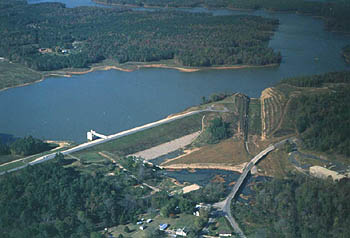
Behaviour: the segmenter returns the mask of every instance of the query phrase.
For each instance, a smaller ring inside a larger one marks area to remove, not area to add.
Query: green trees
[[[0,54],[12,61],[21,63],[33,69],[44,71],[73,67],[77,68],[86,67],[92,63],[99,62],[105,59],[113,59],[121,63],[130,61],[145,62],[173,59],[179,64],[187,66],[200,66],[246,64],[263,65],[280,62],[280,55],[269,48],[267,43],[278,25],[278,21],[255,16],[214,16],[207,14],[194,14],[176,11],[137,12],[105,8],[65,8],[63,4],[55,3],[46,3],[30,5],[23,1],[16,7],[9,8],[4,5],[0,5],[0,38]],[[0,0],[2,2],[9,4],[6,0]],[[68,53],[62,53],[63,48]]]
[[[309,149],[319,151],[342,154],[346,156],[350,156],[350,137],[348,136],[350,132],[350,106],[348,102],[350,101],[350,72],[338,72],[336,73],[329,73],[322,75],[309,76],[309,77],[294,78],[281,81],[280,84],[287,84],[304,88],[312,87],[319,88],[326,87],[330,90],[314,90],[310,93],[303,93],[293,99],[288,110],[288,116],[295,124],[296,129],[303,140],[304,146]]]
[[[267,237],[346,237],[350,229],[348,225],[350,221],[350,215],[346,212],[350,207],[350,179],[344,179],[337,183],[327,180],[321,180],[300,175],[290,175],[289,179],[283,180],[273,179],[258,186],[256,198],[253,202],[255,205],[247,207],[247,205],[235,205],[234,212],[239,219],[243,218],[246,222],[253,223],[264,228],[262,233]]]
[[[17,139],[13,142],[8,144],[4,144],[0,142],[0,155],[8,155],[8,154],[25,156],[39,153],[52,149],[52,147],[50,144],[46,143],[39,139],[28,136],[29,137],[19,138]]]
[[[44,143],[42,140],[34,138],[31,136],[30,136],[15,140],[10,146],[10,152],[15,155],[20,155],[25,156],[39,153],[50,149],[50,145],[48,143]]]
[[[140,6],[176,7],[193,7],[204,6],[210,8],[226,8],[259,9],[264,9],[282,11],[292,11],[315,15],[318,16],[323,16],[326,20],[325,22],[327,27],[333,30],[343,30],[350,31],[349,24],[350,19],[349,15],[350,11],[350,3],[346,0],[324,1],[326,2],[318,1],[296,0],[233,0],[235,1],[229,0],[189,0],[185,1],[181,0],[142,0],[138,1],[134,0],[98,0],[101,2],[108,4],[112,3],[123,4],[128,4]]]
[[[0,155],[6,155],[10,154],[10,150],[9,146],[0,142]]]
[[[223,118],[215,118],[215,119],[211,121],[209,126],[208,130],[210,134],[210,138],[208,142],[212,144],[217,143],[221,140],[228,138],[230,134],[229,131],[229,123],[224,122],[222,119]]]
[[[142,211],[139,206],[135,207],[128,206],[122,203],[123,196],[127,196],[130,192],[123,184],[124,177],[107,177],[103,174],[97,173],[94,177],[90,175],[82,174],[71,168],[65,168],[62,166],[65,162],[62,158],[22,170],[19,174],[11,174],[5,175],[0,178],[0,211],[2,215],[0,221],[0,237],[85,237],[89,236],[91,232],[102,229],[107,226],[119,224],[123,212],[128,217],[133,217],[137,210]]]

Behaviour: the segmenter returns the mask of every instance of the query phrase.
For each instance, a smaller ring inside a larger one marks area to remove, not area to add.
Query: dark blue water
[[[341,50],[345,45],[350,43],[350,35],[325,31],[323,23],[320,19],[292,14],[274,13],[258,11],[248,13],[273,18],[280,19],[280,27],[270,42],[271,47],[282,53],[283,61],[279,67],[232,70],[208,70],[192,73],[186,73],[168,69],[144,69],[132,72],[124,72],[113,70],[95,72],[70,78],[50,78],[42,82],[24,87],[16,88],[0,92],[0,132],[17,136],[31,135],[45,139],[72,140],[80,143],[85,140],[86,131],[93,129],[101,133],[110,134],[127,129],[163,118],[172,113],[176,113],[201,102],[201,97],[218,92],[241,92],[253,97],[259,97],[262,90],[273,85],[283,78],[302,75],[308,75],[350,69],[344,62],[341,56]],[[198,9],[187,9],[187,11],[205,11],[218,15],[247,13],[227,10],[207,10],[199,7]],[[92,4],[90,1],[77,0],[66,1],[69,6]]]

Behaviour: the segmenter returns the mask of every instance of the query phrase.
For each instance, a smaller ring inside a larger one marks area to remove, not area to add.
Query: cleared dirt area
[[[207,145],[186,155],[177,157],[178,158],[173,159],[162,164],[162,166],[166,166],[178,164],[214,164],[221,165],[219,164],[232,165],[238,165],[248,161],[249,159],[248,155],[245,150],[243,140],[235,140],[231,138],[221,142],[222,143],[211,145]]]
[[[200,133],[201,132],[196,132],[191,134],[190,134],[160,145],[153,147],[149,149],[145,150],[129,155],[130,156],[142,157],[146,160],[151,160],[161,156],[177,150],[186,146],[192,143],[194,139],[198,137]]]
[[[330,177],[334,180],[332,181],[338,181],[342,179],[343,178],[348,177],[346,176],[338,173],[338,172],[330,170],[326,168],[319,166],[313,166],[309,168],[310,175],[314,176],[315,177],[323,179],[328,179],[326,178]]]
[[[184,194],[186,193],[190,193],[189,192],[197,190],[201,188],[202,187],[196,184],[192,184],[192,185],[187,186],[182,189]]]
[[[171,165],[163,166],[164,169],[174,170],[178,170],[187,169],[195,171],[195,169],[217,169],[222,170],[233,171],[237,172],[242,173],[245,167],[248,162],[244,162],[244,163],[238,165],[234,165],[222,163],[223,164],[213,163],[203,163],[183,164],[175,164]]]

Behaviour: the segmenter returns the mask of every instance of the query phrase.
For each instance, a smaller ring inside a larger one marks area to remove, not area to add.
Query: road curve
[[[241,237],[246,237],[233,217],[231,211],[230,206],[232,202],[233,199],[235,198],[243,183],[253,166],[259,162],[262,158],[275,149],[279,146],[285,143],[288,140],[284,140],[280,142],[279,142],[274,145],[271,145],[266,148],[257,155],[248,163],[243,171],[243,172],[235,184],[232,190],[225,200],[218,203],[215,203],[213,206],[219,210],[223,211],[224,214],[227,219],[230,223],[235,232]]]

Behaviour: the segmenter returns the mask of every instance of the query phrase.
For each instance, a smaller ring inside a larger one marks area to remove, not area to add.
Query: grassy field
[[[184,118],[153,128],[149,129],[130,135],[105,143],[80,152],[74,153],[74,155],[79,157],[87,153],[103,151],[109,152],[123,156],[147,149],[155,146],[175,139],[195,132],[201,130],[202,116],[209,114],[206,112],[197,114]]]
[[[10,63],[6,61],[0,61],[0,90],[8,87],[12,87],[24,84],[31,83],[32,83],[41,79],[42,79],[42,74],[38,72],[32,70],[19,64],[14,63]]]

